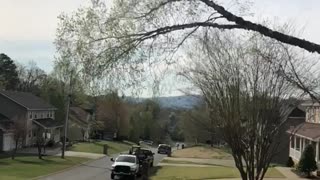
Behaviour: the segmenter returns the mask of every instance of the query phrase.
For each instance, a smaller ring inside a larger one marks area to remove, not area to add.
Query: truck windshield
[[[135,157],[127,156],[119,156],[116,160],[116,162],[126,162],[135,163],[136,161]]]

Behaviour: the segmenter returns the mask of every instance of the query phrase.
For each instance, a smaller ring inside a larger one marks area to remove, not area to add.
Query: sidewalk
[[[99,159],[104,157],[107,155],[101,154],[92,153],[80,152],[70,151],[66,151],[65,154],[65,156],[74,157],[79,157],[91,159]],[[54,156],[61,156],[61,153],[57,154]]]

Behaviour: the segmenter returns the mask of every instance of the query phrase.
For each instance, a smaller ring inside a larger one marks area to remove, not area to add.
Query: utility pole
[[[62,151],[61,158],[64,158],[65,154],[66,146],[67,132],[68,126],[69,110],[71,95],[70,93],[67,98],[67,105],[66,114],[64,127],[64,131],[63,142]]]
[[[73,71],[71,71],[70,80],[69,89],[69,93],[67,97],[67,105],[65,120],[64,129],[63,144],[62,149],[61,158],[64,158],[65,156],[66,145],[67,133],[68,126],[69,112],[70,103],[71,99],[72,87],[72,81]]]

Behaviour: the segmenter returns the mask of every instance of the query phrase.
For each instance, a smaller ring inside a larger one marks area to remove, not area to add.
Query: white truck
[[[125,177],[130,177],[130,179],[135,180],[138,175],[139,177],[140,173],[140,167],[138,158],[134,155],[119,155],[115,160],[112,158],[111,157],[111,161],[115,162],[112,165],[111,179],[121,178],[122,177],[127,176]]]

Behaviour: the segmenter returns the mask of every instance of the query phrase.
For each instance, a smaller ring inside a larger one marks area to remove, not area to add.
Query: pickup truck
[[[111,173],[111,179],[126,177],[128,177],[133,180],[135,180],[141,173],[140,165],[137,156],[133,155],[120,155],[114,160],[112,157],[111,160],[112,161],[114,162],[111,167],[112,172]]]
[[[139,160],[140,164],[142,164],[142,162],[146,163],[151,167],[153,166],[154,158],[154,154],[151,150],[144,148],[139,147],[141,146],[132,146],[132,147],[129,152],[129,154],[132,154],[137,156]]]

